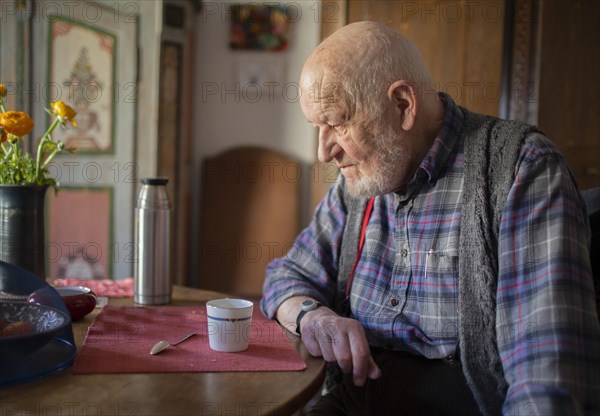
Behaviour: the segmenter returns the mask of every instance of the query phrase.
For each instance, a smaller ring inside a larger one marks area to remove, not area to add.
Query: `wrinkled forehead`
[[[312,66],[308,65],[303,70],[300,81],[300,104],[307,118],[313,117],[320,112],[329,112],[334,111],[343,113],[347,112],[346,106],[345,93],[338,78],[334,72],[323,67]]]
[[[333,81],[324,77],[319,78],[313,77],[305,77],[307,78],[302,78],[300,86],[301,98],[302,101],[318,104],[331,104],[339,101],[343,96],[339,83]]]

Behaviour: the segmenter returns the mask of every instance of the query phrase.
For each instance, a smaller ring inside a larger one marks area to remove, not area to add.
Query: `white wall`
[[[197,15],[196,42],[195,117],[194,126],[195,172],[200,172],[201,160],[234,146],[245,145],[267,146],[308,163],[314,160],[315,151],[314,130],[305,120],[299,106],[297,83],[304,60],[319,42],[320,24],[314,13],[320,6],[318,0],[304,1],[284,1],[276,2],[287,8],[293,19],[289,49],[283,52],[250,52],[229,50],[229,20],[228,7],[233,1],[203,2],[203,13]],[[279,84],[279,88],[266,86],[261,92],[238,75],[242,71],[252,71],[254,67],[270,67],[281,70],[281,78],[272,80]],[[236,3],[251,3],[247,0],[235,0]]]
[[[255,52],[237,51],[229,49],[229,5],[233,3],[252,3],[247,0],[229,0],[225,1],[203,1],[203,12],[196,15],[195,40],[195,60],[193,142],[193,213],[199,213],[201,205],[200,197],[201,169],[203,160],[235,146],[262,146],[279,151],[306,164],[315,161],[316,145],[314,128],[305,120],[298,102],[298,81],[304,61],[320,40],[320,22],[316,14],[321,8],[320,0],[279,1],[273,3],[286,6],[292,18],[288,50],[280,52]],[[276,72],[267,81],[279,84],[268,84],[260,91],[249,84],[239,72],[252,71],[257,67],[264,69],[263,73]],[[193,215],[192,252],[199,252],[195,249],[199,244],[199,215]],[[305,183],[302,216],[306,220],[306,211],[309,204],[308,189]],[[190,259],[191,276],[197,276],[197,265],[194,259]]]

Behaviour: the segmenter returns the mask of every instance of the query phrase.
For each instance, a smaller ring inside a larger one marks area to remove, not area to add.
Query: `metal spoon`
[[[159,353],[170,346],[173,346],[178,344],[182,342],[195,335],[197,334],[195,333],[190,333],[175,342],[171,343],[167,341],[163,340],[160,341],[153,346],[150,352],[151,355],[155,355]]]

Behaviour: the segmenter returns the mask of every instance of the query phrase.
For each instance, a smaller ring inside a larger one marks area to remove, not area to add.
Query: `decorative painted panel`
[[[110,87],[115,85],[115,74],[117,50],[115,35],[84,23],[57,18],[49,24],[49,43],[50,59],[48,79],[48,87],[53,98],[59,98],[68,103],[77,111],[77,126],[61,134],[61,138],[65,145],[75,147],[79,154],[85,152],[112,153],[114,149],[113,145],[114,125],[114,89]]]
[[[44,8],[44,3],[35,3],[41,8],[33,21],[33,86],[29,89],[37,94],[32,104],[36,119],[42,118],[50,103],[59,99],[67,103],[79,113],[75,118],[78,127],[59,132],[68,145],[76,148],[76,152],[58,155],[49,168],[61,185],[58,196],[48,194],[48,238],[47,273],[48,277],[123,278],[132,276],[134,249],[134,210],[138,168],[135,157],[136,143],[138,52],[138,16],[136,3],[115,1],[109,5],[90,1],[79,1],[76,7],[69,7],[69,3],[56,3],[54,8]]]
[[[113,259],[115,246],[112,233],[113,199],[112,188],[73,188],[62,188],[58,193],[49,193],[47,197],[47,234],[52,237],[46,243],[47,267],[49,276],[101,279],[112,275]]]

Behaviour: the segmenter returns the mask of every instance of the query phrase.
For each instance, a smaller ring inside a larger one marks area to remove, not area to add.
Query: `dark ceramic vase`
[[[0,185],[0,259],[6,262],[30,271],[45,279],[45,197],[48,186],[26,185]]]

